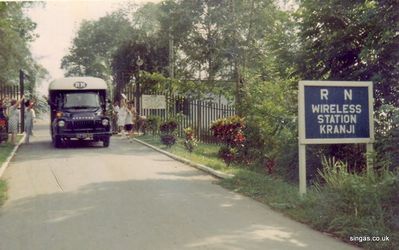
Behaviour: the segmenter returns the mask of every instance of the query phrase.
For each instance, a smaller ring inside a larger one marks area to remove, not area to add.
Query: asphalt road
[[[22,145],[3,177],[9,181],[9,199],[0,210],[0,250],[52,250],[69,249],[73,250],[178,249],[309,249],[321,250],[354,249],[353,247],[311,229],[305,225],[293,221],[257,202],[224,189],[216,184],[216,179],[136,143],[130,143],[118,137],[113,137],[109,148],[103,148],[101,144],[74,144],[70,147],[55,150],[51,145],[47,124],[36,125],[32,144]]]

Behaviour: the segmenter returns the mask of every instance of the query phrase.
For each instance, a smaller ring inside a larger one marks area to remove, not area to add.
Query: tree
[[[261,61],[269,54],[269,49],[265,42],[272,32],[278,18],[281,13],[276,6],[273,1],[259,0],[246,1],[230,0],[206,1],[195,1],[183,0],[179,1],[166,1],[162,3],[162,9],[165,14],[160,16],[161,24],[161,32],[164,32],[164,37],[170,35],[173,39],[178,54],[176,65],[180,66],[180,74],[186,77],[207,79],[208,91],[212,91],[216,84],[215,80],[219,79],[234,81],[237,86],[226,86],[230,89],[235,88],[237,106],[239,107],[245,92],[244,86],[246,81],[243,75],[246,70],[262,67]]]
[[[111,71],[111,66],[112,56],[122,43],[130,39],[134,31],[129,21],[122,12],[117,11],[95,21],[84,21],[81,25],[77,34],[73,41],[73,44],[69,51],[69,54],[63,57],[61,67],[67,71],[65,76],[79,76],[88,75],[98,77],[105,79],[110,79],[112,74]]]
[[[157,72],[160,73],[167,74],[168,58],[168,49],[157,42],[159,40],[155,37],[149,37],[141,41],[141,38],[136,38],[121,45],[115,53],[112,60],[112,69],[116,86],[116,93],[120,93],[123,88],[130,82],[134,79],[132,78],[138,79],[139,70],[151,73]],[[139,68],[136,62],[139,57],[144,61],[143,65]]]
[[[24,15],[24,10],[32,6],[35,3],[23,2],[0,2],[0,83],[13,84],[18,84],[19,80],[19,70],[22,69],[30,75],[29,88],[34,89],[35,87],[36,79],[44,76],[46,72],[41,66],[37,64],[33,58],[29,49],[29,43],[33,41],[37,36],[34,32],[36,25],[32,20]]]
[[[297,14],[300,29],[301,53],[298,59],[298,71],[303,79],[353,80],[358,81],[373,81],[375,90],[376,104],[377,108],[386,103],[395,105],[399,108],[399,64],[399,37],[398,33],[399,25],[399,2],[394,0],[358,1],[330,0],[326,1],[310,0],[303,0]]]

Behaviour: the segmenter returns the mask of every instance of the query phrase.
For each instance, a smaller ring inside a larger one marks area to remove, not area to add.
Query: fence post
[[[20,132],[23,133],[24,131],[24,126],[25,116],[24,118],[25,111],[24,104],[25,100],[23,100],[20,104],[21,110],[20,108],[21,119]],[[20,96],[23,96],[24,94],[24,73],[21,69],[19,73],[20,85]]]
[[[196,119],[197,118],[196,122],[197,126],[197,136],[199,140],[203,140],[201,138],[201,117],[202,119],[201,114],[201,101],[199,100],[195,101],[197,102],[197,115]]]

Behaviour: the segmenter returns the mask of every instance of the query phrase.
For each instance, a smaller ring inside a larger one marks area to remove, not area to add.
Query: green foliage
[[[212,123],[211,128],[214,137],[219,141],[224,144],[219,151],[218,156],[223,159],[228,167],[233,162],[239,160],[238,156],[239,156],[238,152],[243,148],[246,140],[243,131],[245,127],[244,119],[238,116],[231,116],[233,117],[222,118],[217,120]]]
[[[247,91],[247,95],[243,102],[246,107],[246,128],[244,131],[247,138],[243,154],[254,163],[263,167],[265,160],[276,161],[276,172],[292,180],[296,178],[297,154],[297,97],[294,79],[289,81],[278,80],[274,82],[269,81],[265,81],[260,77],[255,75],[248,79]]]
[[[319,170],[320,180],[322,184],[317,183],[314,188],[309,194],[305,203],[307,207],[311,210],[309,219],[314,226],[319,229],[323,229],[347,239],[348,236],[362,236],[366,235],[373,236],[380,236],[387,235],[392,239],[388,242],[375,242],[363,243],[362,246],[374,249],[392,249],[399,236],[398,232],[399,226],[397,218],[399,214],[399,174],[386,170],[378,172],[371,171],[367,173],[355,174],[349,173],[348,166],[341,161],[324,158],[323,162],[324,170]]]
[[[151,116],[147,118],[147,129],[151,130],[153,135],[155,135],[157,132],[159,128],[161,122],[161,118],[158,116]]]
[[[34,90],[38,79],[44,78],[47,73],[47,71],[34,60],[30,51],[30,43],[36,39],[37,35],[34,31],[37,25],[32,20],[25,15],[25,11],[29,8],[37,4],[38,3],[26,2],[0,2],[0,84],[18,84],[19,80],[19,69],[23,69],[29,76],[28,82],[26,86],[26,90]]]
[[[376,114],[375,124],[376,124],[376,139],[375,149],[377,153],[377,158],[376,160],[378,168],[387,167],[392,170],[399,169],[399,108],[395,107],[392,105],[385,105],[384,103]]]
[[[234,171],[234,168],[226,168],[226,165],[217,157],[217,153],[220,146],[212,144],[212,145],[199,142],[195,150],[191,153],[186,150],[184,145],[184,141],[180,141],[180,143],[176,143],[173,147],[164,147],[158,136],[152,136],[149,135],[145,136],[140,136],[139,139],[179,156],[197,163],[206,165],[216,170],[222,170],[228,172]]]
[[[173,119],[171,119],[162,123],[161,124],[159,128],[161,132],[161,133],[166,134],[171,134],[175,133],[176,130],[178,125],[177,121]]]
[[[175,135],[173,134],[161,134],[160,139],[161,137],[161,142],[168,147],[170,147],[176,143],[176,139],[177,139]]]
[[[218,157],[222,159],[224,159],[223,160],[227,166],[229,166],[237,159],[237,155],[238,151],[237,148],[236,148],[229,146],[222,146],[219,151],[218,153]]]
[[[194,130],[190,127],[188,127],[184,129],[185,136],[184,145],[187,151],[189,151],[191,154],[196,146],[197,148],[198,143],[197,139],[196,141]]]
[[[253,198],[258,201],[268,204],[273,208],[286,211],[297,210],[301,202],[298,195],[297,188],[285,182],[283,179],[269,176],[244,169],[239,169],[233,178],[222,180],[221,185],[237,192],[242,193]]]
[[[169,120],[162,123],[161,124],[159,128],[161,133],[160,138],[161,136],[161,142],[165,145],[169,147],[170,147],[176,143],[176,130],[178,126],[178,122],[173,119],[169,119]]]
[[[298,71],[303,79],[310,79],[350,80],[357,81],[362,80],[373,81],[376,95],[376,108],[385,103],[398,105],[399,94],[399,85],[397,80],[399,76],[399,68],[397,64],[399,59],[397,30],[399,26],[397,11],[399,7],[399,1],[362,1],[328,0],[324,1],[312,0],[304,0],[301,4],[297,14],[300,30],[299,34],[301,43],[300,54],[298,61]]]
[[[137,39],[128,41],[123,44],[117,49],[112,58],[112,69],[118,93],[128,84],[138,79],[139,82],[143,84],[143,92],[149,90],[156,90],[156,88],[163,88],[167,86],[160,86],[159,84],[166,81],[166,78],[159,74],[150,74],[156,72],[165,74],[168,63],[168,51],[164,44],[159,44],[157,38],[153,37],[148,37],[144,40]],[[143,65],[139,67],[136,63],[139,57],[144,61]],[[141,73],[144,71],[148,73]]]
[[[68,54],[62,58],[61,68],[67,71],[66,76],[83,76],[85,75],[99,77],[105,79],[110,79],[111,75],[111,62],[113,53],[118,49],[121,44],[131,38],[132,34],[134,34],[134,30],[131,26],[129,20],[120,12],[114,12],[94,21],[83,21],[73,42]]]
[[[288,44],[287,40],[281,39],[288,37],[281,34],[290,33],[282,19],[288,20],[288,16],[278,9],[273,1],[229,1],[225,0],[219,1],[196,1],[184,0],[182,1],[164,1],[161,6],[164,15],[160,15],[161,33],[165,37],[172,37],[175,45],[181,53],[175,53],[176,74],[186,78],[192,78],[199,74],[205,81],[196,87],[207,86],[207,92],[215,92],[216,78],[234,81],[241,81],[242,85],[237,83],[235,92],[245,92],[241,89],[247,80],[240,74],[248,68],[259,68],[262,59],[270,57],[270,50],[289,51],[281,45]],[[233,89],[232,83],[221,87],[224,93]],[[270,34],[279,33],[279,38],[275,37],[274,42],[269,44],[265,41],[271,41]]]

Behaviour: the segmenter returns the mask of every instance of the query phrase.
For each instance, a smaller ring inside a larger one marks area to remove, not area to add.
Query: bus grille
[[[93,129],[94,127],[94,121],[92,120],[81,120],[79,121],[73,121],[73,129]]]

